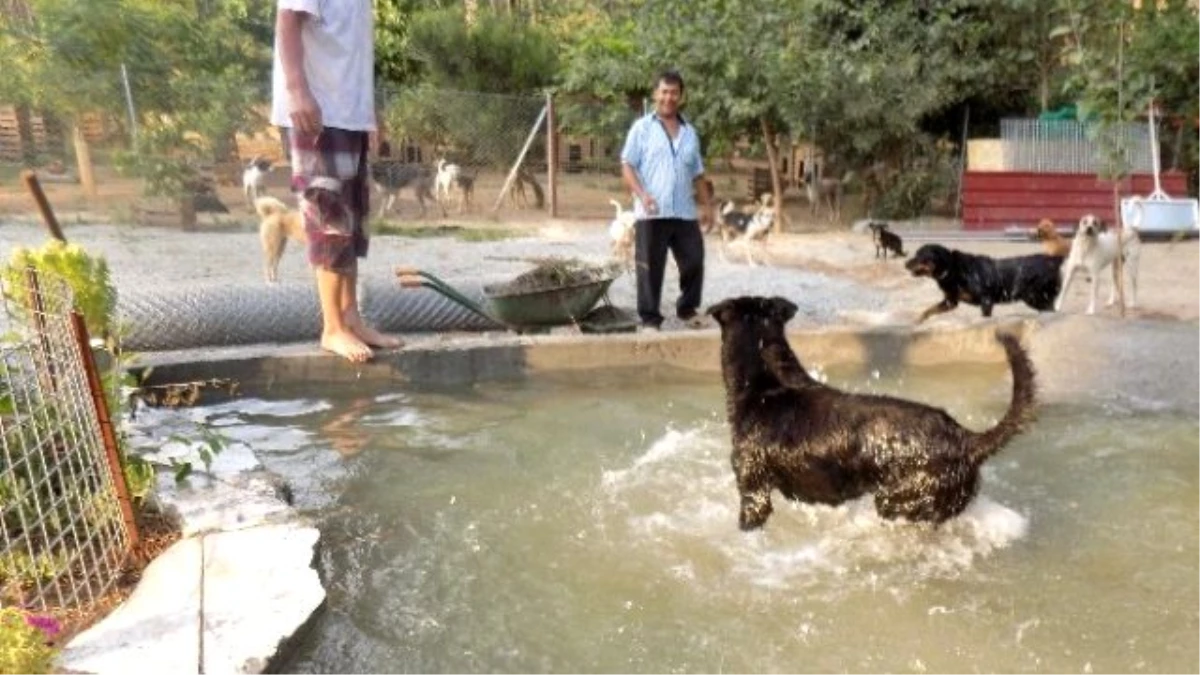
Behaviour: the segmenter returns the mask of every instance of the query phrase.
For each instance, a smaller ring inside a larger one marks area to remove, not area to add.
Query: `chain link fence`
[[[103,396],[81,318],[73,309],[72,293],[63,281],[39,276],[29,270],[22,283],[4,282],[3,325],[5,334],[0,340],[0,605],[41,610],[89,606],[102,598],[116,583],[137,536],[128,499],[119,498],[118,485],[124,486],[110,421],[96,399]]]

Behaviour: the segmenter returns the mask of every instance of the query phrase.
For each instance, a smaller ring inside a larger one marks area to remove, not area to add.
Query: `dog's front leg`
[[[763,526],[772,512],[771,496],[772,486],[767,477],[764,464],[765,457],[763,452],[752,448],[734,449],[733,466],[740,496],[739,528],[744,531],[754,530]]]
[[[1061,311],[1063,302],[1071,283],[1076,273],[1077,269],[1073,264],[1068,268],[1065,264],[1062,273],[1063,277],[1061,287],[1054,303],[1054,310],[1057,312]]]
[[[953,309],[957,306],[957,301],[947,297],[940,302],[926,309],[920,316],[916,323],[920,324],[930,317],[938,314],[947,312]]]
[[[1089,285],[1089,303],[1086,313],[1089,315],[1094,315],[1098,292],[1098,283],[1099,281],[1098,274],[1093,274],[1091,283]],[[1114,286],[1114,293],[1115,291],[1115,284]]]

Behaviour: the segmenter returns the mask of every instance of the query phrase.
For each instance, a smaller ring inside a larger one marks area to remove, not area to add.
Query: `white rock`
[[[200,663],[200,646],[197,638],[201,612],[201,541],[193,538],[179,541],[166,550],[145,569],[141,581],[128,599],[103,620],[71,640],[61,654],[58,665],[64,670],[93,673],[149,674],[198,673]]]
[[[312,565],[319,533],[315,528],[291,523],[207,535],[204,540],[203,673],[260,673],[266,668],[284,641],[294,635],[324,602],[325,592]]]

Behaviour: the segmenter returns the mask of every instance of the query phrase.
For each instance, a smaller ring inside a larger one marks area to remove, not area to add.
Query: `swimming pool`
[[[1197,664],[1198,426],[1196,416],[1149,401],[1106,397],[1043,405],[1039,421],[985,466],[981,496],[963,516],[939,529],[881,521],[867,500],[833,508],[796,505],[780,499],[764,532],[739,532],[722,391],[716,374],[645,368],[604,370],[466,385],[393,388],[372,384],[279,388],[264,396],[184,412],[251,446],[266,466],[291,482],[299,506],[317,519],[323,533],[318,566],[329,594],[327,607],[295,652],[278,666],[283,672],[454,672],[1099,671],[1195,671]],[[967,426],[984,428],[1003,412],[1010,393],[1003,365],[928,366],[882,373],[847,366],[826,375],[843,388],[896,393],[944,407]]]

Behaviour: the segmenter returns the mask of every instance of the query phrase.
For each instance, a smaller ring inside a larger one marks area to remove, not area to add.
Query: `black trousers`
[[[672,254],[679,270],[680,284],[680,295],[676,303],[676,315],[686,320],[697,313],[701,303],[704,271],[704,240],[697,220],[667,219],[638,220],[635,226],[635,250],[638,314],[643,325],[659,326],[663,321],[660,305],[668,251]]]

